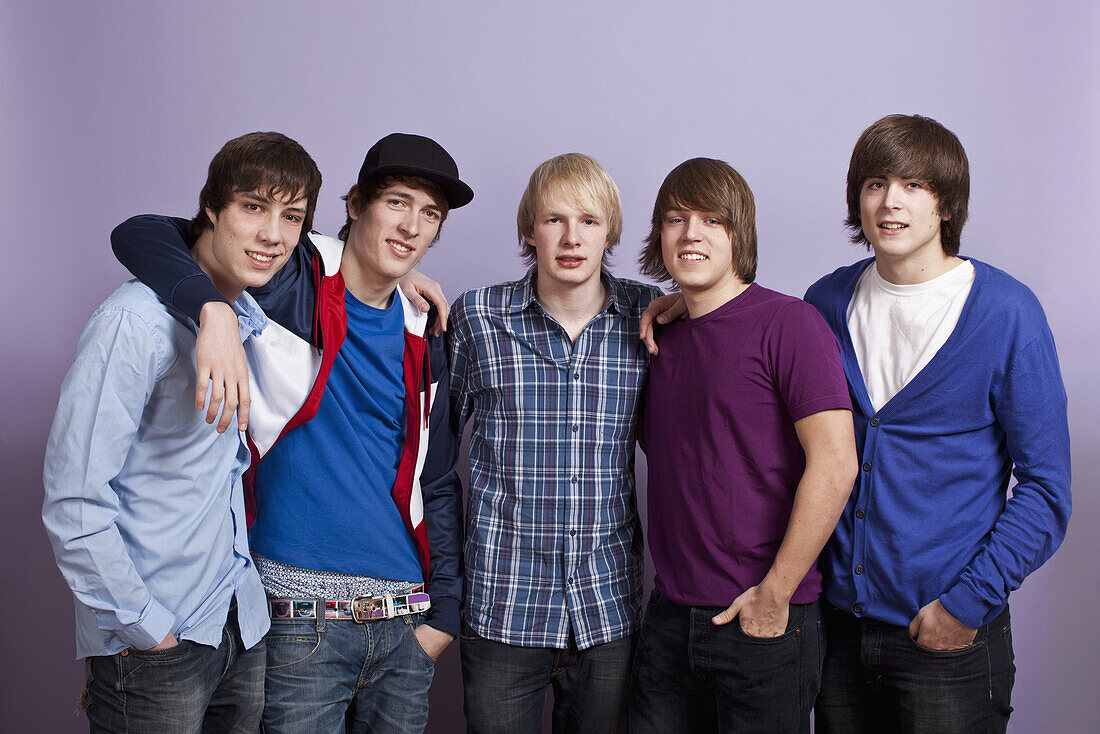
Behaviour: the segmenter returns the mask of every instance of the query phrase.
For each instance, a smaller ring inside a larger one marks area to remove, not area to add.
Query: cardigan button
[[[878,418],[872,418],[870,421],[870,426],[872,427],[876,427],[878,426],[880,422]]]
[[[871,465],[869,462],[865,462],[862,466],[863,471],[868,472],[866,471],[870,471],[871,467]]]
[[[857,614],[861,613],[863,610],[863,605],[858,603],[853,606],[853,611]]]
[[[857,565],[854,570],[856,575],[861,575],[864,573],[864,569],[862,565]]]
[[[865,511],[861,509],[855,512],[855,515],[857,519],[863,519],[865,516]]]

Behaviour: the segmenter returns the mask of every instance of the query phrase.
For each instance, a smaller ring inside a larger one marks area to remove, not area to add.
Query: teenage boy
[[[79,341],[76,357],[64,383],[45,456],[43,518],[59,566],[75,597],[77,654],[86,660],[87,686],[83,702],[93,731],[256,731],[263,707],[264,635],[269,625],[264,594],[247,546],[241,478],[250,456],[237,432],[218,433],[194,410],[196,325],[135,280],[119,288],[94,312]],[[255,339],[268,321],[245,287],[262,287],[289,258],[302,232],[310,227],[321,179],[317,166],[299,144],[277,133],[252,133],[227,142],[211,163],[196,217],[189,224],[196,237],[191,262],[232,306],[238,324],[237,341]]]
[[[248,351],[253,392],[248,438],[258,465],[250,478],[253,523],[250,538],[271,611],[264,729],[273,732],[331,732],[354,731],[422,731],[427,722],[429,689],[436,659],[458,632],[461,591],[461,498],[454,474],[457,444],[451,440],[445,354],[442,340],[427,338],[427,318],[396,288],[436,239],[449,210],[465,205],[474,197],[450,155],[432,139],[392,133],[369,149],[356,183],[347,194],[347,221],[337,240],[312,233],[298,248],[307,254],[289,263],[286,274],[257,296],[273,318],[272,337]],[[122,225],[113,235],[117,255],[142,278],[155,278],[150,262],[166,260],[163,240],[184,246],[172,220],[145,217]],[[171,278],[153,279],[154,287],[168,294],[193,286],[182,271]],[[210,293],[190,300],[200,308]]]
[[[848,227],[875,255],[823,278],[806,292],[840,340],[852,400],[861,469],[856,487],[825,553],[828,652],[815,721],[819,732],[1005,732],[1014,674],[1007,595],[1054,552],[1064,536],[1070,512],[1070,460],[1066,400],[1054,343],[1041,306],[1026,286],[983,262],[958,257],[969,194],[968,160],[957,137],[933,119],[892,114],[863,132],[853,151],[847,181]],[[1018,482],[1006,498],[1011,473]]]
[[[521,251],[531,268],[523,279],[466,292],[452,307],[450,338],[453,413],[459,429],[472,420],[465,551],[467,592],[461,651],[467,724],[472,732],[540,732],[546,687],[553,684],[555,729],[561,731],[625,731],[629,676],[642,588],[642,539],[636,507],[634,476],[635,422],[649,359],[635,336],[641,312],[659,290],[613,276],[604,268],[623,227],[618,189],[604,169],[588,155],[567,154],[546,161],[534,171],[519,206],[517,220]]]
[[[652,227],[640,260],[643,272],[659,281],[675,280],[687,305],[688,319],[670,324],[660,335],[661,352],[652,359],[644,413],[644,447],[647,453],[649,538],[656,576],[640,637],[631,692],[631,730],[639,732],[810,732],[810,709],[819,688],[824,639],[820,622],[821,575],[816,561],[850,493],[857,469],[850,403],[836,340],[816,311],[803,301],[756,285],[757,244],[754,198],[743,176],[723,161],[698,157],[676,167],[663,182],[653,209]]]

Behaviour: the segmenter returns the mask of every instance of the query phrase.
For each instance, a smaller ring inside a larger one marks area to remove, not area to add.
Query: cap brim
[[[396,165],[376,168],[365,180],[370,180],[389,175],[404,174],[422,177],[432,181],[439,186],[447,198],[449,209],[459,208],[471,202],[474,197],[474,192],[468,185],[456,178],[450,177],[433,170],[404,165]]]

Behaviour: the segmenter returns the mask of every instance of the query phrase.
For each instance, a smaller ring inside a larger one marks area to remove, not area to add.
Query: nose
[[[399,226],[402,232],[409,237],[413,237],[417,236],[419,229],[419,213],[410,206],[400,221]]]
[[[282,234],[279,216],[272,215],[265,218],[258,234],[260,239],[267,244],[278,244],[282,238]]]
[[[698,218],[694,216],[690,216],[686,219],[682,237],[689,241],[698,241],[700,238],[699,234],[700,222]]]
[[[580,233],[580,222],[571,220],[566,222],[566,226],[563,235],[563,244],[567,246],[577,246],[581,244]]]
[[[894,210],[901,208],[901,200],[902,186],[897,183],[889,183],[885,190],[885,195],[883,199],[883,206],[889,209]]]

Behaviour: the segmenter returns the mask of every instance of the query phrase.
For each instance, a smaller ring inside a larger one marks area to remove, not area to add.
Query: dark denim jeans
[[[127,650],[111,656],[88,657],[86,661],[87,685],[84,699],[91,732],[156,734],[160,733],[223,732],[255,734],[264,704],[264,681],[265,646],[263,639],[249,650],[243,649],[236,617],[236,610],[232,608],[218,648],[183,640],[173,648],[157,651]]]
[[[815,710],[815,726],[818,734],[876,734],[880,732],[902,732],[914,734],[975,734],[1005,732],[1011,710],[1010,699],[1015,672],[1008,607],[990,623],[979,628],[973,644],[960,650],[936,651],[918,645],[906,628],[870,619],[861,619],[825,603],[825,615],[828,646],[821,691]]]
[[[786,633],[776,638],[754,638],[743,633],[738,619],[717,627],[710,619],[723,608],[678,606],[654,589],[646,611],[633,673],[630,707],[630,729],[632,734],[686,732],[710,732],[767,733],[809,732],[810,711],[819,688],[824,642],[819,603],[791,606]]]
[[[464,624],[460,648],[464,688],[464,709],[468,730],[477,734],[537,734],[542,731],[543,709],[547,685],[552,686],[554,697],[552,728],[555,733],[593,732],[626,733],[629,681],[636,636],[629,637],[581,650],[572,645],[567,649],[519,647],[485,639]]]
[[[411,631],[422,622],[423,615],[410,615],[360,624],[349,620],[273,620],[267,640],[266,704],[262,720],[266,734],[318,734],[352,732],[423,732],[428,719],[428,693],[434,674],[435,661],[423,649]]]

